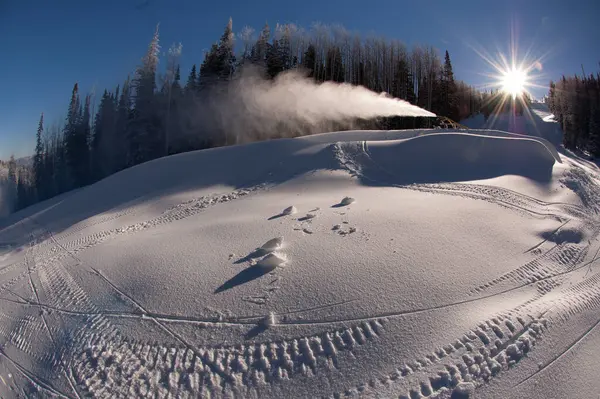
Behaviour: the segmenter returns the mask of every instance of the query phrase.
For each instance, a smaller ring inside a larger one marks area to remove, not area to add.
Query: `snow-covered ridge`
[[[15,397],[18,391],[32,396],[236,397],[467,397],[473,393],[486,397],[556,397],[557,383],[575,397],[587,397],[600,388],[585,353],[598,354],[597,316],[600,304],[600,182],[596,168],[556,151],[545,139],[500,132],[419,130],[339,132],[181,154],[138,165],[78,191],[31,207],[0,221],[0,377],[0,396]],[[586,380],[588,385],[568,382]]]

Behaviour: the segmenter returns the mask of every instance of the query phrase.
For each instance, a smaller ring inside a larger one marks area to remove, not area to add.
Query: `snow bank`
[[[483,135],[460,133],[441,133],[425,135],[402,141],[389,141],[344,143],[338,146],[339,156],[344,164],[350,164],[359,169],[362,176],[368,181],[383,183],[405,184],[468,181],[484,179],[506,175],[519,175],[541,182],[549,182],[556,159],[546,146],[538,140],[523,138],[497,137]]]

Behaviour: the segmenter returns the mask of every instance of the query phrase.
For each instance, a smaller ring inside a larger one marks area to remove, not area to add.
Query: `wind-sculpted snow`
[[[409,132],[410,139],[400,140],[397,132],[342,133],[186,154],[138,166],[63,199],[62,203],[43,204],[7,222],[0,231],[0,397],[384,397],[411,398],[500,397],[535,396],[536,384],[562,384],[573,378],[586,378],[592,389],[600,389],[592,374],[598,369],[581,361],[583,345],[597,346],[600,305],[600,230],[598,173],[563,155],[562,164],[541,140],[498,134],[423,133]],[[82,205],[74,205],[69,215],[63,209],[84,200],[100,212],[91,216]],[[196,167],[201,173],[167,174],[184,165]],[[162,169],[155,182],[134,180]]]

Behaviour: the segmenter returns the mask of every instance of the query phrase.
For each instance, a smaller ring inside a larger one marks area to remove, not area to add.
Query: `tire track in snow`
[[[468,293],[472,296],[495,288],[501,285],[512,284],[521,284],[524,282],[539,282],[539,288],[541,293],[546,293],[558,285],[557,280],[551,278],[561,276],[570,271],[579,269],[578,266],[584,261],[588,254],[594,243],[600,235],[600,223],[592,221],[587,223],[590,234],[589,239],[584,243],[563,242],[557,244],[546,252],[524,265],[491,280],[475,288]]]
[[[185,346],[161,346],[128,339],[108,340],[99,335],[91,337],[89,344],[75,362],[75,369],[80,381],[92,396],[102,396],[106,394],[113,396],[125,395],[141,397],[151,397],[168,395],[179,396],[219,396],[243,395],[270,384],[300,376],[309,377],[338,367],[338,356],[344,352],[349,352],[377,338],[383,331],[385,321],[371,320],[351,327],[329,331],[315,335],[270,342],[245,344],[212,348],[200,346],[193,350]],[[223,373],[232,377],[226,380],[222,378]]]
[[[391,388],[394,395],[403,399],[427,397],[434,397],[441,393],[452,389],[464,382],[479,384],[487,382],[501,372],[517,365],[541,338],[548,325],[542,314],[524,317],[508,312],[483,321],[456,340],[440,347],[420,357],[404,363],[383,377],[372,379],[332,395],[333,398],[361,396],[369,393],[384,392]]]

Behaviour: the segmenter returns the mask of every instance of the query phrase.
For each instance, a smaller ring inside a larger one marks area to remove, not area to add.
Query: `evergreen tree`
[[[186,95],[189,94],[193,94],[197,89],[197,82],[198,78],[196,70],[196,64],[194,64],[188,77],[188,79],[185,87],[185,91]]]
[[[120,97],[115,97],[116,106],[115,127],[115,139],[111,151],[113,155],[110,164],[109,173],[115,173],[125,168],[127,164],[127,129],[131,115],[130,80],[128,76],[123,85],[121,92]]]
[[[36,144],[34,157],[33,164],[35,184],[35,189],[37,193],[37,198],[41,200],[46,198],[45,192],[44,181],[44,151],[42,139],[43,129],[44,131],[43,122],[43,112],[40,117],[40,118],[36,135]]]
[[[9,203],[9,207],[11,212],[17,209],[17,167],[14,155],[11,155],[8,164],[7,189],[7,198]]]
[[[90,147],[92,138],[91,135],[91,114],[90,105],[91,99],[90,95],[86,95],[80,122],[79,127],[79,132],[81,143],[81,152],[80,156],[81,160],[81,169],[77,175],[77,179],[79,180],[79,185],[82,186],[90,183],[90,169],[91,165],[90,158]]]
[[[115,148],[118,144],[118,138],[116,134],[116,117],[117,111],[114,96],[105,90],[103,94],[94,120],[93,135],[91,142],[91,170],[90,177],[93,182],[102,179],[115,171],[116,167],[114,157]],[[117,92],[120,90],[117,86]]]
[[[279,42],[276,40],[274,40],[272,45],[268,44],[266,55],[266,61],[267,75],[271,78],[275,78],[277,75],[285,70],[285,62],[282,58]]]
[[[210,51],[205,55],[205,59],[200,69],[200,77],[201,87],[206,87],[219,81],[225,81],[230,80],[233,75],[235,62],[233,34],[232,27],[232,20],[231,17],[218,44],[213,44]]]
[[[33,203],[34,199],[32,196],[33,192],[33,188],[29,177],[28,168],[22,167],[17,169],[17,210],[23,209],[27,207]]]
[[[308,72],[307,77],[316,79],[317,63],[316,53],[316,49],[314,45],[310,44],[307,49],[302,58],[302,62],[303,66]]]
[[[281,37],[279,41],[279,46],[278,55],[281,61],[283,66],[283,70],[289,70],[297,66],[297,57],[292,57],[291,52],[291,34],[290,30],[289,25],[285,25]]]
[[[64,147],[64,153],[63,155],[65,167],[65,173],[61,180],[61,187],[60,191],[64,192],[72,189],[75,182],[72,180],[75,173],[81,165],[80,159],[78,151],[80,151],[82,142],[79,132],[80,109],[81,111],[77,82],[73,88],[65,125],[63,133]]]
[[[167,117],[165,122],[166,136],[165,151],[168,156],[171,152],[172,144],[174,140],[172,137],[177,137],[179,125],[179,115],[182,98],[182,89],[180,83],[180,69],[178,64],[176,69],[173,81],[171,85],[168,108],[167,109]]]
[[[270,26],[266,22],[252,50],[251,55],[251,59],[253,63],[261,66],[265,66],[266,60],[266,56],[268,48],[270,37]]]
[[[455,121],[459,120],[459,112],[457,94],[457,87],[454,78],[450,57],[448,52],[446,49],[445,55],[445,59],[442,71],[440,91],[441,101],[438,112],[445,116],[446,116]]]
[[[163,132],[155,95],[156,83],[156,74],[158,63],[158,57],[160,49],[159,42],[159,31],[157,26],[155,33],[140,67],[136,71],[136,77],[133,82],[134,95],[133,100],[134,107],[127,128],[128,150],[128,165],[132,166],[155,158],[162,154]]]

